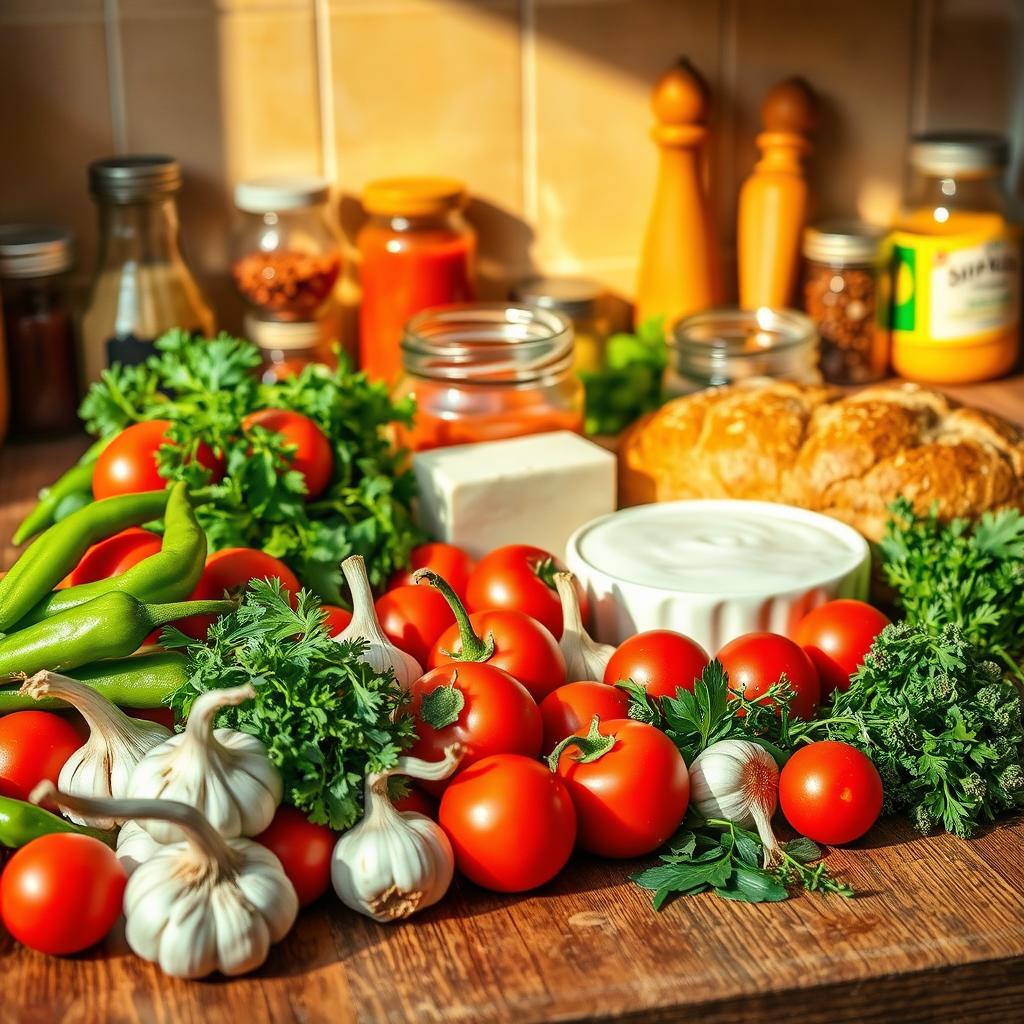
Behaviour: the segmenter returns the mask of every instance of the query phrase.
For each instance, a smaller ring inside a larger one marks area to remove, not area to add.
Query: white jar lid
[[[329,195],[329,184],[325,179],[314,177],[270,177],[238,183],[235,188],[234,201],[237,208],[246,212],[264,213],[310,207],[326,202]]]
[[[257,317],[250,315],[245,318],[245,334],[260,348],[266,350],[285,350],[290,351],[314,348],[323,341],[324,331],[322,324],[315,321],[278,321],[262,320]]]

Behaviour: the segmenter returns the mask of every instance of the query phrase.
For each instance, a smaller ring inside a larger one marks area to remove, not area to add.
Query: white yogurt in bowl
[[[668,502],[625,509],[586,523],[569,539],[566,562],[587,588],[592,601],[595,634],[604,642],[618,643],[634,632],[658,628],[676,629],[699,641],[711,654],[737,635],[757,629],[789,634],[797,621],[813,607],[837,597],[867,598],[870,579],[870,550],[864,538],[852,528],[828,517],[795,507],[763,502],[725,500]]]

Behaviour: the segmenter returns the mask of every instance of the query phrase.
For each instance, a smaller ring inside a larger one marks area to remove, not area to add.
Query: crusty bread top
[[[825,387],[809,387],[781,381],[750,381],[677,399],[639,421],[624,434],[620,446],[620,501],[625,505],[686,498],[742,498],[784,502],[824,512],[854,526],[870,539],[877,540],[884,530],[887,506],[902,493],[923,511],[936,502],[941,515],[976,517],[986,510],[1012,506],[1024,508],[1024,432],[1002,418],[963,406],[941,394],[909,383],[878,385],[845,397]]]

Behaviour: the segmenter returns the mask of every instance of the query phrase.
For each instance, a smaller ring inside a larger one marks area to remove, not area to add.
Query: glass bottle
[[[213,334],[213,316],[181,254],[176,196],[183,184],[179,163],[169,156],[119,156],[94,162],[89,168],[90,189],[98,207],[100,227],[99,255],[96,276],[82,326],[83,371],[86,384],[96,380],[103,369],[114,361],[127,364],[142,362],[151,352],[154,339],[173,326],[208,336]]]

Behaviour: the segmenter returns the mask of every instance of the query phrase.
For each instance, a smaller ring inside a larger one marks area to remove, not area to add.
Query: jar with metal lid
[[[607,292],[598,282],[584,278],[556,277],[533,277],[520,282],[513,290],[513,300],[556,312],[570,319],[573,325],[575,344],[575,367],[577,372],[598,371],[604,367],[604,346],[611,329],[608,315],[603,302]]]
[[[400,438],[413,451],[562,430],[581,432],[583,423],[583,388],[573,371],[573,334],[571,322],[560,315],[534,307],[501,303],[473,303],[435,308],[421,312],[409,321],[402,340],[404,375],[396,389],[396,398],[411,396],[416,400],[415,425]]]
[[[885,229],[855,221],[836,220],[808,228],[804,234],[803,253],[806,260],[804,282],[805,311],[817,328],[821,339],[820,369],[827,382],[843,385],[864,384],[882,379],[887,374],[889,357],[889,248]]]
[[[684,318],[674,326],[669,344],[665,389],[670,397],[759,377],[783,379],[805,384],[820,383],[818,333],[810,319],[799,311],[762,307],[755,310],[728,308],[713,309]]]
[[[11,436],[29,438],[67,433],[77,429],[78,392],[73,317],[66,274],[73,262],[70,232],[61,227],[34,225],[0,225],[0,301],[6,345],[7,380],[12,394],[19,399],[11,411]]]
[[[245,320],[245,334],[260,350],[263,357],[262,379],[264,383],[272,383],[300,373],[307,365],[315,364],[333,365],[332,343],[337,339],[337,321],[286,321],[264,320],[250,314]]]
[[[237,288],[251,309],[267,320],[311,321],[316,319],[332,296],[342,265],[340,238],[328,216],[329,184],[322,178],[264,178],[241,183],[235,187],[234,200],[239,213],[239,222],[234,241],[235,256],[232,269]]]
[[[202,295],[182,255],[176,198],[184,180],[177,160],[160,154],[115,157],[94,162],[89,168],[90,189],[99,209],[100,241],[96,276],[82,325],[82,366],[86,384],[95,380],[110,362],[128,364],[143,362],[152,352],[152,342],[164,332],[175,327],[206,336],[214,334],[213,314]]]

